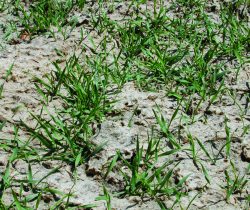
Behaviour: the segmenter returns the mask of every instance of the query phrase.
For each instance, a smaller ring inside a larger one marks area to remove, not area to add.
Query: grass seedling
[[[63,2],[56,0],[41,0],[30,3],[28,7],[25,7],[22,2],[18,1],[14,4],[14,10],[18,17],[20,22],[24,28],[24,30],[31,36],[33,36],[42,33],[49,32],[53,36],[55,35],[55,31],[52,28],[52,26],[56,27],[60,31],[64,31],[63,26],[71,25],[72,28],[74,28],[74,23],[70,20],[68,20],[70,13],[75,6],[83,10],[85,4],[84,0],[75,1],[73,0],[67,0]]]
[[[197,162],[198,164],[198,158],[196,149],[194,140],[191,134],[188,134],[188,138],[190,145],[190,149],[193,161],[196,167],[198,167]]]
[[[159,106],[157,106],[157,110],[155,110],[153,109],[154,114],[157,122],[160,127],[160,129],[164,136],[165,137],[169,140],[170,143],[173,148],[180,149],[181,147],[177,141],[176,140],[174,136],[169,130],[172,122],[175,118],[179,110],[179,106],[178,106],[170,120],[169,123],[167,122],[161,113]]]
[[[32,128],[23,122],[21,124],[22,127],[26,129],[26,130],[30,135],[41,143],[49,153],[54,153],[53,158],[62,160],[71,163],[76,166],[82,163],[86,160],[92,155],[96,154],[100,151],[102,146],[96,146],[88,140],[88,133],[90,128],[82,126],[78,128],[72,125],[67,122],[62,121],[61,115],[54,116],[48,113],[52,120],[46,120],[38,116],[32,115],[35,120],[36,120],[38,124],[36,128]]]
[[[42,187],[44,186],[42,182],[49,176],[54,173],[57,172],[60,167],[51,170],[47,175],[43,177],[39,180],[34,180],[33,177],[32,168],[30,164],[28,162],[28,168],[27,179],[23,178],[21,179],[17,179],[13,173],[10,172],[13,171],[13,164],[14,166],[16,160],[20,159],[20,153],[25,153],[25,149],[24,151],[23,148],[19,148],[15,147],[12,151],[12,153],[9,158],[8,162],[0,182],[0,207],[3,209],[13,209],[11,208],[18,209],[34,209],[30,207],[29,208],[29,204],[35,200],[36,202],[36,209],[38,209],[40,201],[40,197],[43,193],[47,191],[48,192],[53,190],[47,187]],[[3,200],[3,196],[4,194],[7,190],[11,190],[11,193],[13,202],[8,206],[4,204]],[[27,196],[23,196],[25,187],[25,190],[28,190],[32,193]],[[19,187],[19,191],[14,190],[18,185]],[[27,158],[28,154],[26,154]]]
[[[79,64],[79,59],[74,55],[66,61],[66,65],[64,69],[61,69],[57,63],[55,63],[56,71],[46,78],[48,82],[40,79],[36,79],[38,92],[40,93],[47,103],[55,97],[60,98],[64,103],[64,107],[58,110],[56,114],[52,114],[47,111],[50,120],[42,118],[41,116],[32,115],[37,124],[37,128],[32,128],[22,122],[22,126],[50,152],[55,153],[53,156],[57,159],[60,159],[71,163],[76,166],[77,166],[85,161],[92,155],[98,153],[101,149],[102,145],[94,145],[89,139],[96,132],[92,127],[93,124],[99,124],[104,118],[106,113],[110,110],[111,102],[108,101],[106,97],[106,88],[108,84],[107,80],[103,80],[102,77],[103,70],[95,60],[87,59],[87,71],[85,66]],[[46,106],[44,108],[46,111]]]
[[[205,147],[199,139],[195,138],[189,133],[188,135],[188,139],[190,144],[190,149],[188,149],[186,150],[191,152],[191,156],[194,164],[197,168],[199,170],[201,169],[208,184],[210,184],[211,180],[211,179],[206,168],[203,163],[197,150],[196,141],[202,150],[213,164],[214,162],[214,161]]]
[[[230,158],[231,144],[231,137],[230,128],[229,128],[227,123],[228,121],[228,119],[225,119],[225,125],[226,139],[226,147],[225,145],[226,150],[226,154],[227,158]]]
[[[125,159],[122,154],[118,152],[109,165],[108,170],[105,176],[106,178],[108,175],[108,173],[114,169],[116,164],[121,163],[127,170],[118,169],[124,178],[125,183],[125,187],[119,194],[120,196],[131,195],[137,195],[142,197],[149,196],[159,203],[160,197],[164,195],[169,196],[176,196],[177,200],[184,194],[180,191],[188,176],[182,178],[175,186],[172,181],[173,172],[174,168],[167,170],[169,162],[167,162],[158,167],[156,167],[159,158],[174,154],[177,150],[172,150],[165,152],[160,150],[160,140],[149,139],[148,146],[146,150],[144,151],[143,147],[140,147],[138,138],[137,140],[136,150],[131,159],[129,160]]]
[[[0,3],[0,12],[2,12],[6,9],[7,1],[8,0],[2,0]]]
[[[3,77],[4,81],[0,86],[0,100],[2,97],[4,85],[4,82],[6,82],[8,78],[11,74],[14,64],[14,62],[8,69],[5,76]]]
[[[28,169],[28,175],[27,179],[22,179],[20,180],[10,177],[10,164],[8,164],[3,177],[1,181],[1,192],[0,205],[2,209],[25,209],[29,210],[34,209],[39,209],[42,196],[50,194],[56,197],[61,196],[61,200],[60,198],[50,209],[57,209],[53,207],[57,207],[62,206],[64,205],[64,201],[68,196],[72,196],[72,194],[65,194],[59,191],[44,185],[43,181],[49,176],[54,173],[57,172],[60,167],[53,169],[45,176],[39,180],[35,180],[33,179],[33,175],[30,163]],[[8,206],[5,205],[2,200],[2,196],[5,190],[8,190],[6,189],[11,189],[11,193],[13,200],[13,202]],[[24,196],[24,188],[27,193],[27,190],[31,192],[29,195]],[[16,187],[19,186],[19,190],[18,192],[13,189],[13,187]],[[36,201],[34,207],[35,205],[35,208],[31,207],[33,201]]]
[[[83,9],[86,3],[86,0],[77,0],[76,3],[77,6],[81,9]]]
[[[241,176],[239,175],[241,174],[237,173],[237,169],[236,169],[234,164],[231,160],[230,163],[232,171],[232,176],[230,175],[228,170],[225,170],[225,172],[226,186],[222,187],[225,189],[226,189],[226,200],[229,201],[230,197],[234,194],[238,193],[242,193],[242,192],[246,186],[249,180],[249,179],[246,178],[245,175]],[[249,171],[250,167],[249,166],[245,174],[249,173]]]
[[[111,210],[112,209],[111,204],[111,197],[106,187],[103,185],[103,191],[104,195],[103,196],[99,196],[94,200],[98,201],[102,200],[106,202],[106,208],[107,210]]]
[[[134,110],[131,117],[130,118],[128,123],[128,127],[131,127],[132,126],[132,122],[133,118],[136,114],[138,110],[138,106],[139,107],[138,105]]]

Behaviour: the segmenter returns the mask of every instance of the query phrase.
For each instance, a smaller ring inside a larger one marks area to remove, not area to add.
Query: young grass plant
[[[160,8],[152,12],[139,10],[140,3],[135,1],[131,3],[130,7],[138,8],[135,19],[131,18],[122,21],[122,24],[112,21],[108,18],[106,13],[99,13],[99,23],[96,21],[97,30],[104,30],[104,24],[108,28],[107,30],[111,36],[116,39],[118,47],[122,49],[120,57],[127,59],[122,69],[129,67],[129,78],[133,78],[137,83],[140,88],[160,88],[164,87],[175,95],[184,96],[198,93],[204,101],[211,98],[210,102],[213,103],[219,96],[224,88],[224,78],[229,71],[224,67],[224,58],[229,56],[231,50],[236,56],[238,61],[242,61],[245,56],[247,35],[246,26],[246,22],[232,19],[226,17],[226,7],[222,6],[223,14],[221,19],[229,21],[227,31],[221,31],[225,27],[213,20],[206,12],[206,2],[192,1],[188,3],[179,1],[170,8],[164,8],[160,2],[154,2],[154,8]],[[177,9],[181,6],[183,14],[183,19],[171,18],[168,17],[168,12],[175,9]],[[227,37],[233,36],[232,40],[238,45],[224,45],[218,40],[224,36],[226,41],[231,39]],[[238,37],[231,34],[242,32]]]
[[[139,140],[137,138],[136,150],[130,160],[125,159],[122,154],[118,152],[111,162],[106,173],[105,177],[107,177],[109,172],[113,170],[118,163],[124,166],[117,170],[119,170],[123,177],[125,182],[125,186],[121,192],[119,192],[119,196],[134,195],[139,196],[143,198],[148,196],[153,199],[159,203],[159,205],[164,205],[161,201],[161,196],[175,196],[176,198],[175,205],[184,194],[181,190],[183,185],[188,178],[188,176],[183,177],[177,184],[173,184],[172,178],[174,169],[179,163],[176,164],[173,168],[169,169],[168,168],[171,163],[169,162],[162,163],[160,166],[156,166],[158,162],[160,157],[166,157],[178,151],[179,150],[173,149],[165,152],[160,149],[160,140],[149,139],[148,145],[146,150],[142,147],[140,147]]]
[[[25,5],[21,1],[17,1],[13,4],[14,8],[13,11],[19,19],[20,23],[23,28],[23,32],[27,33],[32,37],[32,36],[47,32],[50,32],[50,35],[55,36],[55,30],[51,27],[56,27],[58,31],[61,31],[65,39],[68,37],[67,29],[65,32],[65,26],[71,26],[70,33],[76,25],[76,23],[73,19],[69,20],[70,14],[74,8],[79,8],[81,11],[84,7],[86,2],[85,0],[67,0],[63,1],[57,0],[39,0],[37,1],[31,2]]]
[[[106,187],[103,185],[103,191],[104,195],[103,196],[99,196],[94,200],[99,201],[101,201],[102,200],[106,202],[106,209],[108,210],[112,210],[111,203],[111,197]]]
[[[170,144],[172,148],[179,149],[181,149],[181,147],[179,143],[177,141],[175,137],[170,131],[170,127],[172,122],[175,118],[179,110],[179,105],[176,109],[171,118],[169,122],[166,121],[164,117],[161,113],[159,106],[157,106],[157,110],[155,110],[153,109],[154,114],[157,122],[160,127],[160,129],[163,135],[168,139]]]
[[[40,209],[40,203],[44,196],[48,195],[57,197],[58,196],[65,196],[65,194],[61,192],[50,187],[45,181],[49,176],[55,173],[59,170],[61,166],[56,167],[50,171],[43,177],[39,179],[34,179],[32,169],[31,163],[28,161],[33,159],[26,152],[23,147],[15,147],[12,151],[12,153],[9,158],[7,165],[0,181],[0,208],[4,210],[11,209]],[[16,160],[20,160],[20,154],[22,153],[26,160],[28,169],[27,176],[26,178],[18,178],[12,173]],[[9,205],[6,204],[3,199],[6,193],[10,192],[11,191],[9,199],[10,199]],[[64,201],[62,199],[59,205],[63,205]],[[19,190],[15,190],[18,186]],[[27,196],[27,191],[29,193]],[[71,196],[70,194],[66,196]]]
[[[37,34],[45,32],[50,30],[50,27],[53,25],[59,27],[64,24],[66,23],[66,19],[68,14],[72,8],[73,6],[72,2],[73,1],[69,0],[64,3],[60,3],[59,1],[53,0],[46,1],[42,0],[41,0],[33,4],[31,4],[28,9],[28,10],[20,3],[17,5],[16,10],[21,22],[25,29],[29,34]]]
[[[8,78],[11,74],[14,64],[14,62],[8,69],[5,76],[3,77],[4,81],[1,85],[0,83],[0,100],[2,97],[4,85],[4,82],[6,82]]]
[[[208,184],[210,184],[211,180],[211,177],[210,177],[206,168],[202,162],[202,161],[199,157],[199,155],[197,149],[195,140],[197,140],[198,143],[202,150],[211,161],[212,159],[210,155],[203,144],[197,139],[195,138],[190,134],[188,134],[188,138],[190,145],[190,149],[187,150],[191,152],[191,154],[193,161],[194,165],[196,166],[199,171],[200,169],[200,167]]]
[[[22,121],[21,125],[34,139],[39,141],[44,147],[48,154],[51,158],[63,160],[74,165],[75,167],[87,160],[93,155],[99,152],[102,148],[103,144],[99,145],[95,145],[89,138],[97,132],[95,125],[99,126],[105,115],[109,111],[112,103],[108,100],[106,90],[108,83],[106,79],[101,76],[104,74],[103,70],[95,60],[87,59],[87,63],[84,65],[80,64],[79,58],[74,55],[67,60],[65,68],[61,69],[59,65],[55,62],[56,71],[47,76],[46,80],[35,78],[36,86],[38,91],[45,100],[44,111],[42,110],[40,115],[31,114],[33,118],[37,123],[37,127],[31,127]],[[45,105],[55,98],[63,102],[63,106],[60,108],[57,106],[54,113],[50,113]],[[42,114],[47,114],[48,118],[44,118]]]
[[[2,12],[6,9],[7,1],[8,0],[2,0],[0,3],[0,12]]]
[[[228,170],[225,170],[225,172],[226,186],[222,187],[226,190],[226,198],[227,202],[229,201],[230,197],[234,194],[238,193],[242,193],[242,192],[247,185],[247,184],[249,180],[246,176],[247,175],[240,176],[240,175],[237,171],[233,162],[231,161],[230,161],[232,176],[230,174]],[[246,171],[246,174],[248,174],[250,170],[250,165],[249,165]]]
[[[228,121],[228,119],[225,119],[225,125],[226,139],[226,147],[225,145],[226,151],[226,157],[229,158],[230,158],[231,148],[231,137],[230,128],[229,128],[227,123]]]

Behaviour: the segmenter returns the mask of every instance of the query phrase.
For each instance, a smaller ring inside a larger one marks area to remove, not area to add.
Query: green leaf
[[[117,151],[115,156],[113,158],[110,164],[106,173],[104,177],[104,179],[106,179],[108,175],[112,170],[116,164],[118,159],[120,155],[120,153],[121,152]]]
[[[200,164],[202,168],[202,170],[205,176],[206,181],[210,184],[211,183],[211,179],[209,175],[208,174],[207,170],[206,169],[203,165],[203,164],[200,163]]]
[[[199,139],[196,139],[198,143],[201,148],[205,153],[210,160],[213,161],[212,157],[210,155],[204,146]]]
[[[75,160],[75,166],[76,168],[79,164],[82,158],[82,151],[81,149]]]
[[[12,190],[14,189],[10,190],[12,191],[12,193],[14,200],[17,210],[28,210],[24,208],[23,208],[17,197],[16,193]]]
[[[185,183],[185,182],[191,174],[190,174],[186,176],[181,179],[176,186],[178,189],[178,187],[182,187],[183,183]]]

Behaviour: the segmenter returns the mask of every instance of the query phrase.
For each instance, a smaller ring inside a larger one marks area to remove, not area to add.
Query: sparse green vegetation
[[[144,148],[140,147],[139,140],[137,138],[136,150],[130,160],[126,160],[119,151],[109,165],[108,170],[105,176],[106,177],[110,171],[114,168],[119,159],[121,161],[122,169],[118,169],[122,175],[125,181],[125,185],[123,190],[118,194],[123,197],[127,195],[133,196],[136,195],[141,196],[141,198],[148,197],[156,201],[160,206],[164,206],[164,203],[160,201],[162,196],[176,196],[175,205],[179,200],[185,193],[181,191],[182,186],[188,178],[188,176],[183,177],[175,186],[173,183],[173,168],[167,170],[170,165],[171,165],[172,161],[168,161],[163,164],[158,168],[156,166],[160,158],[176,153],[178,150],[161,151],[160,146],[160,140],[149,139],[148,146],[144,155]],[[175,206],[173,204],[172,208]],[[178,162],[175,164],[178,165]]]
[[[244,188],[248,182],[250,180],[245,177],[247,175],[244,175],[249,173],[250,165],[248,167],[245,172],[245,174],[241,176],[236,170],[234,163],[231,160],[230,163],[232,170],[233,175],[232,176],[230,175],[229,174],[228,170],[225,170],[225,172],[226,186],[224,187],[226,190],[226,200],[229,201],[230,196],[235,193],[241,193]]]
[[[111,199],[127,199],[131,197],[139,197],[141,205],[152,201],[158,204],[154,208],[169,209],[190,209],[194,200],[199,200],[211,186],[220,186],[229,204],[231,196],[236,195],[234,204],[236,209],[249,204],[249,157],[246,157],[248,147],[245,139],[249,139],[249,48],[250,39],[249,20],[249,0],[223,1],[191,0],[155,1],[122,1],[46,0],[24,1],[0,0],[0,18],[5,20],[0,31],[1,47],[17,45],[29,45],[29,49],[36,50],[37,38],[49,39],[48,43],[40,41],[45,45],[61,45],[50,58],[52,66],[43,63],[33,65],[37,72],[24,82],[32,81],[33,89],[14,92],[31,94],[38,103],[27,108],[23,113],[29,112],[29,118],[22,117],[18,120],[14,117],[18,111],[13,112],[10,120],[0,114],[0,134],[11,134],[11,137],[0,136],[0,153],[8,156],[6,163],[0,161],[0,209],[94,209],[104,200],[106,209],[122,208]],[[77,181],[85,179],[89,176],[98,176],[94,181],[98,189],[94,193],[89,190],[93,204],[75,202],[75,188]],[[58,189],[54,188],[48,180],[51,176],[67,171],[74,186]],[[24,104],[30,103],[12,94],[3,94],[4,86],[15,67],[13,63],[1,78],[0,89],[0,101],[8,97]],[[10,59],[17,61],[19,56],[28,56],[23,61],[39,63],[44,55],[28,53],[21,55],[22,49],[11,47],[18,53]],[[37,179],[33,168],[43,164],[43,168],[51,169]],[[17,65],[18,70],[11,80],[22,87],[21,67]],[[236,161],[248,166],[247,172],[242,176],[238,171]],[[25,172],[17,171],[18,161],[24,161]],[[127,93],[136,89],[138,93],[124,96],[124,87]],[[57,161],[55,166],[46,166],[46,161]],[[225,167],[225,163],[230,163],[230,167],[220,171],[214,168]],[[151,129],[155,132],[146,139],[145,134]],[[4,113],[17,108],[4,107]],[[36,73],[50,67],[46,74]],[[221,173],[227,184],[221,185]],[[237,81],[244,81],[246,88],[239,85]],[[192,180],[198,177],[198,187]],[[192,160],[192,165],[186,165],[188,160]],[[182,175],[184,169],[191,173]],[[86,175],[83,179],[78,170]],[[4,131],[12,127],[14,131]],[[119,128],[123,133],[118,135]],[[90,166],[94,159],[94,167]],[[227,108],[234,105],[232,110]]]
[[[8,78],[11,74],[12,69],[14,64],[12,64],[8,69],[5,76],[3,77],[3,81],[4,80],[0,86],[0,100],[2,97],[4,86],[4,82],[6,82]]]

